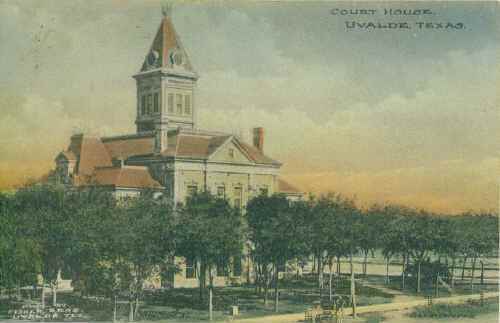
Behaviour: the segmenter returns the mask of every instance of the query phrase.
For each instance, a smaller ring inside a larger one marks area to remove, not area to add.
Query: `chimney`
[[[260,127],[257,127],[253,129],[253,144],[259,151],[263,152],[264,136],[264,128]]]

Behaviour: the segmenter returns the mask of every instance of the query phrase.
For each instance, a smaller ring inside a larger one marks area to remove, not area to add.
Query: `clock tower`
[[[136,80],[137,92],[136,125],[138,134],[154,132],[156,137],[155,144],[155,152],[159,153],[167,148],[167,142],[168,130],[183,128],[194,129],[195,122],[194,92],[198,76],[192,67],[188,56],[174,28],[168,13],[164,11],[163,18],[152,44],[145,58],[139,73],[133,76]]]

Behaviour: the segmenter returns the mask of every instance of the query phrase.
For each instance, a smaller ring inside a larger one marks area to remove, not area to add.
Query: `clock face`
[[[183,56],[182,52],[178,51],[179,50],[174,50],[170,55],[170,60],[172,64],[178,65],[182,65],[183,63]]]
[[[152,51],[148,54],[147,61],[150,66],[151,66],[155,65],[158,59],[159,55],[157,51]]]

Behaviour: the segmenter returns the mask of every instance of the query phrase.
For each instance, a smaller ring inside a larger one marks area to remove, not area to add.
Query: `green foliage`
[[[462,317],[473,318],[480,314],[492,312],[498,312],[498,299],[495,301],[486,301],[483,305],[478,301],[469,301],[464,304],[435,304],[431,306],[427,306],[417,307],[410,315],[410,317],[425,318],[460,318]]]
[[[200,297],[202,297],[202,290],[206,283],[206,273],[208,270],[209,278],[209,286],[213,287],[213,271],[216,266],[227,272],[230,270],[231,259],[235,257],[241,257],[245,235],[245,230],[242,217],[239,209],[231,207],[227,200],[217,198],[208,193],[204,192],[195,194],[187,199],[186,206],[180,206],[179,211],[180,215],[178,223],[175,230],[177,240],[176,249],[176,255],[184,257],[191,260],[200,265],[200,269],[197,276],[199,280],[200,292]]]
[[[421,263],[421,279],[424,284],[431,285],[435,284],[438,274],[444,280],[450,275],[448,267],[446,264],[435,261],[431,261],[427,259]],[[418,265],[412,264],[407,268],[407,272],[413,277],[417,277]],[[414,285],[416,284],[415,279],[413,279],[408,282]]]

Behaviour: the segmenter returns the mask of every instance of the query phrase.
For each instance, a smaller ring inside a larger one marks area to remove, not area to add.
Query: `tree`
[[[102,251],[103,257],[99,267],[105,273],[112,289],[116,291],[127,290],[129,297],[129,320],[133,321],[138,312],[145,281],[158,273],[159,268],[170,260],[175,252],[175,239],[176,217],[170,204],[165,198],[155,198],[153,192],[143,192],[139,197],[135,197],[119,202],[101,222],[104,229],[102,236]]]
[[[15,196],[6,195],[0,193],[0,289],[3,288],[9,290],[16,287],[18,296],[20,296],[20,287],[27,285],[36,285],[37,281],[37,274],[41,269],[40,251],[36,242],[28,236],[23,236],[21,229],[23,224],[20,220],[15,201]]]
[[[214,269],[219,265],[224,270],[228,269],[231,257],[241,257],[243,245],[245,239],[243,222],[240,210],[230,206],[227,200],[217,198],[206,192],[194,194],[187,199],[186,205],[179,208],[180,218],[176,230],[178,236],[177,255],[194,261],[201,266],[198,275],[201,299],[206,281],[206,275],[208,272],[209,284],[209,319],[213,319],[212,308]]]
[[[268,290],[271,280],[274,280],[275,298],[275,306],[274,310],[277,312],[279,308],[279,268],[291,260],[307,254],[308,249],[308,243],[306,239],[307,231],[306,222],[310,214],[310,209],[307,202],[301,201],[290,203],[284,195],[275,194],[270,197],[263,195],[253,198],[247,205],[247,218],[249,229],[249,238],[253,246],[252,254],[258,270],[258,276],[257,283],[263,285],[264,291],[264,301],[267,305]]]
[[[20,234],[33,240],[33,244],[38,248],[41,261],[41,273],[43,278],[42,291],[42,305],[44,301],[44,286],[47,282],[52,290],[52,302],[54,306],[57,301],[57,281],[60,271],[64,265],[64,256],[67,251],[69,234],[68,227],[68,209],[66,203],[68,197],[68,193],[64,186],[43,184],[32,184],[17,191],[15,196],[16,202],[16,208],[22,224],[20,228]]]

